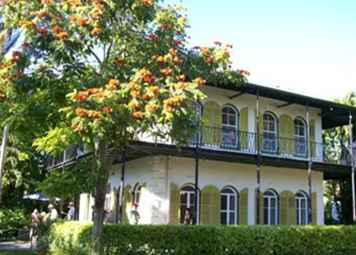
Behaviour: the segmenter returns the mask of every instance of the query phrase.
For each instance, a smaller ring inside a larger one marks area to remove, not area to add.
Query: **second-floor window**
[[[294,129],[295,149],[295,154],[298,156],[306,156],[307,149],[306,142],[306,125],[304,120],[300,118],[296,118],[294,121]]]
[[[277,120],[275,116],[271,113],[268,112],[263,115],[263,150],[266,152],[271,152],[273,153],[277,151]]]
[[[222,142],[223,146],[237,146],[238,144],[238,113],[236,109],[234,107],[230,106],[224,106],[222,110]]]

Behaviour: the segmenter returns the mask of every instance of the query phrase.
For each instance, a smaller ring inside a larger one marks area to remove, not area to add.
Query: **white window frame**
[[[265,112],[263,115],[263,151],[268,152],[274,153],[277,152],[278,148],[278,127],[277,118],[270,112]],[[275,145],[274,146],[275,148],[271,150],[270,148],[266,148],[265,144],[266,142],[266,140],[272,143],[273,141]],[[271,125],[266,125],[267,121],[270,123],[272,119],[273,122],[274,130],[272,130],[266,129]],[[267,116],[271,117],[271,119],[267,120],[264,118]],[[271,139],[270,136],[273,137],[275,138],[273,139]]]
[[[229,225],[238,224],[237,218],[238,214],[238,207],[237,205],[238,201],[238,197],[237,193],[233,188],[229,187],[224,187],[226,188],[223,188],[220,194],[220,200],[224,195],[226,198],[227,203],[226,205],[226,209],[224,209],[220,208],[220,218],[221,220],[221,215],[222,213],[226,213],[226,219],[225,219],[227,223],[226,225]],[[233,197],[235,204],[234,209],[231,210],[230,207],[230,198]],[[230,213],[234,213],[234,222],[232,223],[229,222],[230,214]],[[232,192],[223,192],[227,190],[229,190]]]
[[[195,197],[196,193],[195,188],[193,185],[186,185],[182,187],[180,191],[180,198],[182,195],[186,195],[186,204],[184,204],[183,204],[181,200],[180,203],[179,208],[180,208],[184,205],[185,205],[186,208],[191,209],[193,205],[194,206],[199,210],[199,191],[198,194],[198,202],[196,206],[195,203]],[[198,222],[199,222],[199,215],[195,215],[195,213],[195,211],[191,211],[191,214],[196,216],[195,217],[195,221]],[[191,188],[191,190],[183,190],[186,188]],[[179,220],[182,221],[182,219]]]
[[[264,213],[266,208],[267,208],[267,222],[263,222],[268,225],[272,225],[272,210],[273,209],[275,209],[275,213],[274,218],[275,222],[273,225],[278,224],[279,224],[279,209],[278,200],[279,202],[278,196],[276,192],[272,190],[267,190],[263,195],[263,202],[264,208],[263,206]],[[274,198],[275,200],[275,208],[274,208],[271,206],[271,202]],[[267,199],[267,204],[265,204],[265,199]],[[268,194],[269,193],[271,194]]]
[[[300,191],[295,195],[296,205],[296,224],[299,225],[304,225],[308,224],[308,197],[305,192],[301,191]],[[303,208],[301,207],[303,199],[305,202],[305,208]],[[302,210],[305,210],[305,217],[303,220],[302,214]]]
[[[306,156],[307,150],[307,133],[306,124],[304,120],[301,118],[299,117],[294,120],[294,132],[295,148],[295,152],[297,156]],[[302,152],[297,150],[298,146],[298,144],[302,144],[301,140],[302,141],[304,141],[303,143],[304,147],[304,151]],[[296,131],[300,128],[304,130],[303,131],[304,135],[300,135],[299,132],[300,134],[299,129],[297,133]],[[303,125],[301,125],[296,122],[299,122]]]
[[[139,206],[141,198],[141,193],[142,185],[141,185],[138,183],[137,183],[134,188],[133,193],[133,204],[137,204],[135,205]]]
[[[222,123],[221,124],[222,129],[222,133],[223,141],[222,142],[224,146],[237,146],[239,142],[238,130],[239,114],[238,112],[233,106],[229,105],[225,105],[222,109],[221,115],[222,119],[221,118]],[[224,140],[225,133],[224,132],[224,128],[228,128],[226,129],[228,130],[232,129],[235,133],[235,143],[233,144],[225,143]],[[233,116],[235,119],[235,123],[233,124],[228,123],[224,123],[224,118],[225,114],[228,121],[231,116]],[[233,111],[233,113],[227,112],[229,113],[224,112],[224,109],[228,109]]]

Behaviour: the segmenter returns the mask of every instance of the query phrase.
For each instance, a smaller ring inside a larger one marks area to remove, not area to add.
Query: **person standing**
[[[49,204],[48,208],[49,210],[49,219],[50,221],[54,221],[57,220],[58,216],[58,213],[56,209],[52,204]]]
[[[31,223],[30,236],[31,248],[33,247],[34,243],[34,241],[36,245],[36,241],[38,234],[38,230],[40,222],[40,215],[37,209],[34,209],[31,215]]]
[[[67,219],[70,220],[75,220],[75,210],[74,203],[72,202],[70,202],[68,208],[69,209],[67,215]]]

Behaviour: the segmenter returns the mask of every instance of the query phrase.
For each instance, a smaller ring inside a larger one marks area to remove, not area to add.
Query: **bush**
[[[19,230],[29,225],[30,223],[29,217],[26,217],[26,216],[23,210],[19,209],[0,209],[0,240],[7,240],[16,238],[18,234]]]
[[[290,255],[298,254],[313,255],[356,255],[356,227],[348,226],[306,226],[302,227],[292,226],[177,226],[170,225],[159,226],[105,225],[104,230],[104,235],[102,243],[104,248],[104,255],[167,255],[171,254],[180,255],[196,255],[200,254],[209,255],[263,255],[267,254]],[[50,232],[49,243],[50,255],[74,255],[89,254],[89,245],[91,225],[72,222],[53,224]]]

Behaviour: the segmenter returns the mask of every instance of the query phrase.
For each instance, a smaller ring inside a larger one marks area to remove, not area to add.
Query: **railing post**
[[[306,111],[307,133],[307,143],[308,149],[307,147],[308,159],[308,170],[307,174],[308,178],[308,218],[309,224],[312,223],[312,178],[312,156],[311,149],[310,130],[310,118],[309,107],[307,103],[306,107]]]
[[[260,219],[260,210],[262,210],[262,208],[260,208],[260,202],[261,182],[261,163],[260,142],[260,101],[259,90],[257,90],[256,101],[256,145],[257,149],[256,168],[256,176],[257,180],[256,195],[256,200],[255,198],[256,206],[256,224],[260,224],[262,219]]]
[[[356,214],[355,187],[355,156],[353,152],[353,126],[352,121],[353,123],[353,117],[350,111],[349,120],[349,138],[350,150],[351,168],[351,176],[352,194],[352,205],[353,219],[353,223],[356,223]]]

